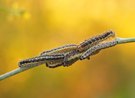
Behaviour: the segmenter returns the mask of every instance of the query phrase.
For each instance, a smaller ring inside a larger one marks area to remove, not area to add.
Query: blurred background
[[[69,44],[78,44],[84,40],[94,35],[103,33],[103,32],[111,29],[116,32],[118,37],[135,37],[135,0],[0,0],[0,74],[2,74],[18,67],[17,63],[19,60],[39,55],[42,51],[51,49],[62,45]],[[43,65],[29,70],[6,79],[0,82],[0,98],[33,98],[31,97],[40,98],[135,98],[135,56],[135,43],[130,43],[128,44],[118,45],[114,47],[104,50],[97,55],[92,57],[90,60],[86,60],[77,62],[69,67],[60,67],[53,69],[49,69]]]

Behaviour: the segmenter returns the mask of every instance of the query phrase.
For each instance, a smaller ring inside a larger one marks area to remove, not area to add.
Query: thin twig
[[[117,37],[116,39],[118,42],[118,44],[128,43],[135,42],[135,38],[121,38]]]
[[[0,80],[3,80],[7,78],[22,72],[26,70],[30,69],[34,67],[35,67],[37,66],[33,66],[31,67],[27,68],[29,67],[25,68],[18,68],[16,69],[1,75],[0,76]],[[135,42],[135,38],[116,38],[115,40],[119,43],[117,44],[121,44],[128,43]],[[82,54],[81,53],[76,55],[75,56],[68,59],[69,60],[74,59],[72,58],[80,57]]]

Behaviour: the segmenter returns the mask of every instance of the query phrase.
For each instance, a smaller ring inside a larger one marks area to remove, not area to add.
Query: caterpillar
[[[86,50],[94,45],[95,45],[111,37],[114,37],[115,35],[116,34],[112,31],[108,31],[100,35],[94,37],[87,40],[86,40],[78,45],[78,50],[79,52],[86,51]]]
[[[77,61],[78,60],[80,59],[78,57],[74,57],[78,54],[80,53],[76,50],[72,50],[72,51],[66,54],[64,59],[63,64],[64,67],[67,66],[71,65]],[[70,57],[70,61],[69,59]],[[71,57],[72,57],[72,58],[71,59]]]
[[[90,48],[85,52],[84,52],[80,58],[80,60],[82,60],[90,56],[96,54],[94,53],[101,51],[99,50],[103,49],[114,46],[118,43],[116,40],[112,40],[114,41],[111,41],[99,44],[94,46]]]
[[[77,48],[77,45],[73,44],[69,44],[67,45],[61,46],[57,48],[52,49],[47,51],[42,52],[40,55],[44,55],[55,54],[60,54],[58,53],[62,54],[60,53],[65,53],[75,49]]]
[[[46,62],[55,61],[63,60],[64,59],[64,55],[62,54],[56,54],[52,55],[49,55],[39,56],[27,59],[23,60],[18,63],[19,67],[30,67],[40,65],[46,63]]]
[[[55,68],[62,65],[65,67],[71,65],[77,61],[78,59],[79,61],[79,58],[74,56],[78,53],[73,52],[76,50],[74,50],[70,52],[64,54],[64,59],[62,60],[57,61],[55,60],[47,62],[46,61],[46,66],[50,68]],[[71,57],[72,55],[72,58],[70,58]],[[70,59],[69,61],[69,57]]]
[[[76,62],[76,61],[80,59],[75,55],[78,54],[78,51],[74,50],[71,51],[64,54],[64,60],[60,61],[55,61],[57,60],[50,61],[46,63],[46,66],[50,68],[55,68],[62,65],[65,67],[69,66]],[[69,57],[73,56],[72,57],[72,58]],[[75,58],[75,56],[76,56],[76,57]],[[70,58],[70,59],[69,60],[69,58]]]
[[[52,49],[48,51],[45,51],[40,54],[42,56],[46,55],[59,54],[63,54],[65,56],[71,52],[69,51],[76,50],[77,46],[78,45],[72,44],[67,44],[69,45],[65,45],[57,48]],[[53,60],[55,61],[49,61],[45,63],[47,67],[52,68],[53,68],[66,64],[62,62],[65,62],[63,61],[59,61]]]

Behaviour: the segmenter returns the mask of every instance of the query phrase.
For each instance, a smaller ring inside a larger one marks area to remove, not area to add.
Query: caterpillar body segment
[[[40,65],[48,62],[53,61],[63,60],[64,59],[64,55],[63,54],[59,55],[61,54],[57,55],[49,55],[39,56],[27,59],[23,60],[18,63],[19,67],[30,67]]]
[[[72,44],[67,44],[69,45],[65,45],[57,48],[51,49],[52,50],[42,52],[40,55],[44,56],[45,55],[58,54],[63,54],[64,56],[68,54],[70,51],[75,50],[76,50],[77,46],[78,45]],[[63,65],[63,61],[58,61],[54,60],[56,61],[49,61],[45,63],[47,67],[53,68]]]
[[[85,42],[80,43],[80,45],[78,45],[78,51],[80,52],[85,51],[89,48],[107,39],[111,37],[114,37],[115,35],[116,34],[112,31],[108,31],[102,34],[89,39],[84,41]]]
[[[63,66],[68,66],[71,65],[76,62],[78,60],[80,59],[78,57],[75,57],[79,53],[77,50],[74,50],[65,55],[64,61],[63,61]],[[67,59],[71,58],[70,60]],[[72,57],[72,58],[71,57]]]
[[[108,48],[114,46],[118,43],[116,40],[112,40],[114,41],[111,41],[99,44],[94,46],[90,48],[85,52],[84,52],[80,58],[80,60],[86,59],[87,58],[92,55],[93,55],[98,52],[102,49]]]
[[[39,55],[45,55],[56,54],[60,54],[58,53],[62,54],[60,53],[66,53],[77,48],[77,45],[73,44],[70,44],[66,45],[56,48],[46,51],[43,52]]]
[[[50,68],[54,68],[62,65],[65,67],[69,66],[76,62],[76,61],[80,59],[76,56],[76,57],[74,56],[78,54],[78,51],[74,50],[72,50],[72,51],[65,54],[64,56],[64,60],[62,61],[51,61],[46,63],[46,66]],[[73,57],[74,58],[71,58],[69,57]],[[70,60],[68,59],[70,58]]]

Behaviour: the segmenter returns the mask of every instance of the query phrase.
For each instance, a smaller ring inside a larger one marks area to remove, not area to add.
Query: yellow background
[[[62,45],[71,43],[78,44],[82,41],[94,35],[99,34],[111,29],[120,37],[135,37],[135,0],[0,0],[0,74],[2,74],[18,67],[17,63],[19,60],[39,55],[42,51],[57,47]],[[24,72],[16,75],[0,82],[0,98],[66,98],[135,98],[135,43],[131,43],[127,44],[119,45],[118,46],[104,50],[97,55],[93,57],[89,60],[80,61],[76,63],[69,67],[59,67],[55,69],[51,69],[47,68],[43,65]]]

